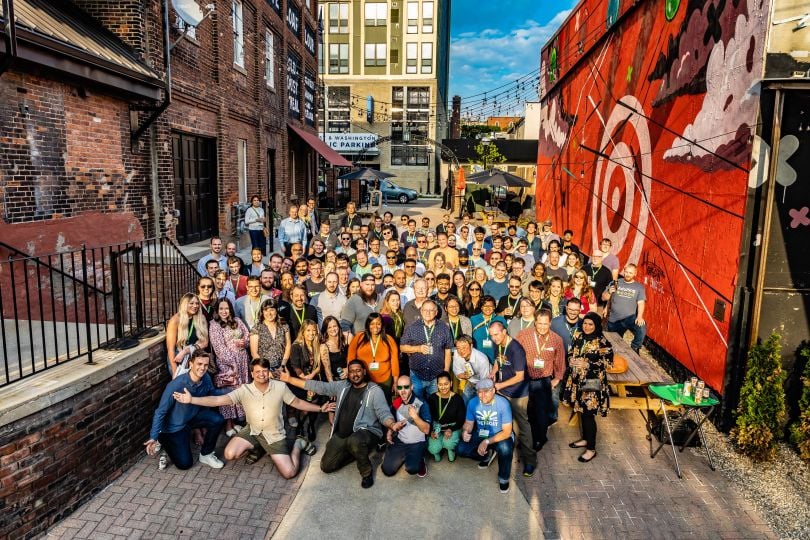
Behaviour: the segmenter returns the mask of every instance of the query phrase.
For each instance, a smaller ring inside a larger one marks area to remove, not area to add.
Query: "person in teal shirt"
[[[492,296],[486,295],[482,298],[481,305],[481,313],[471,316],[471,322],[473,331],[472,336],[475,342],[475,348],[486,355],[491,365],[495,363],[495,348],[489,335],[489,327],[492,323],[497,321],[506,326],[507,322],[503,317],[495,314],[496,301]]]

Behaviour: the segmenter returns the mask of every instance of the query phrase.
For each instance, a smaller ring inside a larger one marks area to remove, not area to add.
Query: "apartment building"
[[[446,137],[448,128],[448,76],[450,0],[426,0],[358,1],[321,2],[319,6],[323,23],[323,36],[319,67],[324,87],[321,116],[321,137],[334,149],[355,163],[397,174],[396,183],[427,193],[440,193],[439,162],[433,143]]]

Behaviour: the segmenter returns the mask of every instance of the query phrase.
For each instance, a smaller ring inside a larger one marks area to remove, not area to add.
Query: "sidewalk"
[[[613,410],[606,419],[598,418],[598,456],[586,465],[575,460],[580,452],[566,445],[579,437],[578,430],[565,424],[568,409],[561,407],[561,421],[550,429],[550,441],[540,453],[538,469],[533,478],[523,479],[519,462],[514,464],[510,494],[498,493],[495,464],[481,472],[474,461],[461,458],[456,462],[429,463],[429,477],[422,479],[408,477],[404,471],[388,479],[376,468],[374,488],[362,490],[354,464],[328,476],[318,468],[328,430],[322,425],[317,439],[318,453],[304,462],[303,472],[293,481],[281,480],[266,457],[250,467],[241,462],[229,463],[219,472],[197,464],[190,471],[157,470],[157,459],[145,458],[84,506],[49,531],[48,538],[248,538],[307,539],[437,537],[605,539],[706,538],[775,538],[763,519],[720,473],[711,471],[703,454],[688,449],[680,456],[685,478],[678,480],[667,448],[650,460],[644,425],[637,411]]]

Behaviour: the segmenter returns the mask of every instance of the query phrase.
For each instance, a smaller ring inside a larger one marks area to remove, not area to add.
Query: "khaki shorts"
[[[247,441],[252,444],[254,448],[260,445],[268,455],[273,455],[277,454],[290,455],[290,449],[286,438],[270,444],[262,434],[252,436],[250,426],[246,426],[236,435],[239,437]]]

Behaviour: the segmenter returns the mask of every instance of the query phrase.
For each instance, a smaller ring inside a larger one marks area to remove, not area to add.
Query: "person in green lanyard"
[[[167,324],[166,335],[166,343],[168,354],[168,365],[173,379],[176,375],[181,365],[194,351],[205,349],[208,345],[208,324],[202,312],[199,298],[191,293],[186,293],[181,297],[177,313],[171,317]]]
[[[486,295],[481,299],[481,313],[476,314],[471,318],[472,330],[472,336],[475,341],[476,348],[485,354],[492,365],[495,360],[495,350],[491,339],[489,335],[489,327],[494,322],[499,322],[505,326],[507,324],[505,319],[498,315],[494,315],[496,305],[496,301],[492,296]]]
[[[446,301],[445,308],[445,315],[444,319],[450,327],[454,343],[460,336],[465,335],[469,336],[472,335],[472,324],[469,318],[461,314],[461,302],[457,297],[450,295]]]
[[[450,373],[443,371],[437,377],[438,391],[428,396],[428,405],[432,422],[432,427],[427,445],[428,451],[434,458],[436,462],[441,461],[441,450],[446,450],[449,461],[454,461],[456,457],[456,451],[460,438],[461,428],[465,420],[466,412],[466,406],[461,396],[452,391],[452,379]]]
[[[532,327],[534,323],[536,311],[535,304],[527,297],[522,297],[518,302],[516,310],[516,316],[510,320],[507,328],[507,332],[511,338],[516,338],[518,333],[524,329]]]
[[[236,316],[244,322],[250,330],[257,322],[262,302],[270,297],[261,294],[262,291],[260,278],[255,276],[250,276],[247,282],[247,294],[237,299],[235,307]]]

